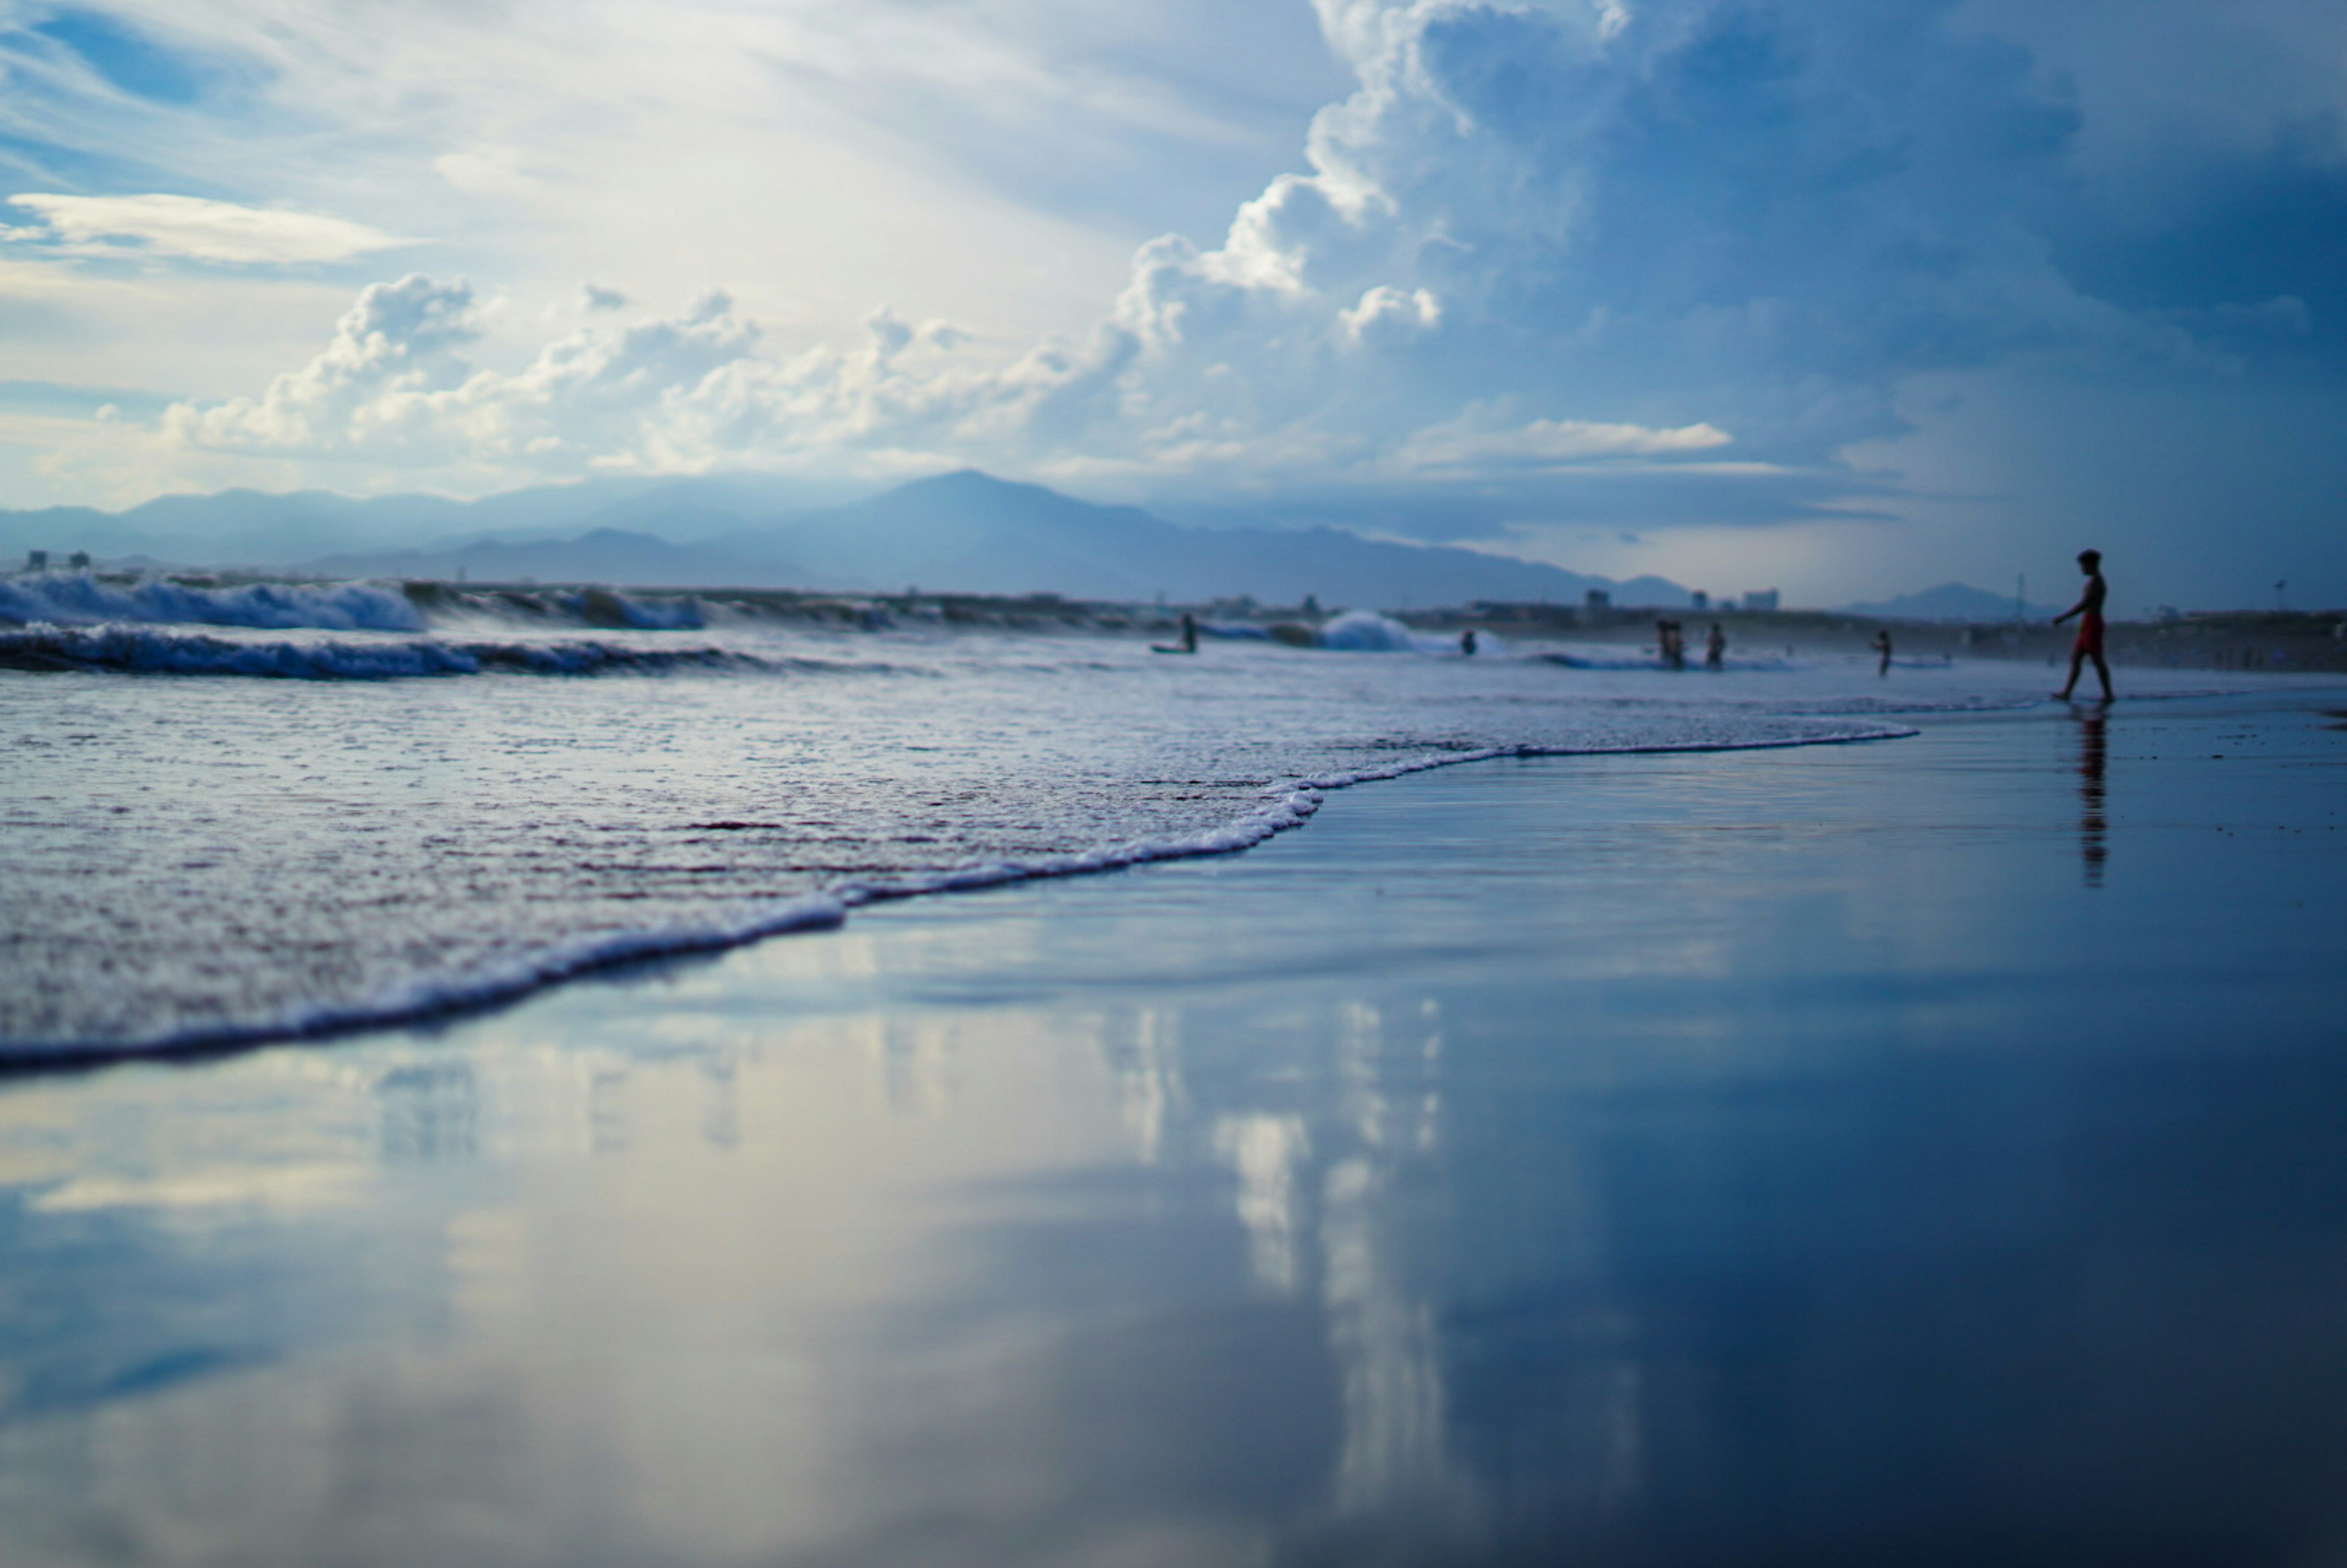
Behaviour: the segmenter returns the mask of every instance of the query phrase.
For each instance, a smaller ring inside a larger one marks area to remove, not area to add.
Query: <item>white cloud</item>
[[[442,284],[418,274],[393,283],[370,285],[340,321],[328,348],[302,369],[279,375],[261,398],[240,398],[206,407],[177,404],[165,413],[164,429],[171,437],[199,448],[332,457],[363,455],[386,462],[460,460],[469,436],[451,395],[460,393],[471,372],[456,351],[479,334],[473,294],[466,283]]]
[[[6,231],[13,241],[53,242],[59,249],[79,255],[140,256],[237,265],[294,265],[341,261],[373,252],[420,243],[326,214],[244,205],[171,194],[87,196],[21,192],[6,199],[9,204],[37,214],[45,228]]]
[[[372,290],[325,354],[254,399],[174,414],[173,436],[206,448],[528,468],[966,460],[1036,472],[1076,463],[1186,482],[1338,484],[1406,471],[1434,481],[1611,463],[1680,464],[1736,440],[1744,462],[1826,465],[1844,445],[1896,432],[1896,378],[1914,364],[1973,363],[2063,343],[2129,343],[2129,320],[2070,289],[2017,220],[2014,193],[2043,170],[2067,123],[2014,60],[1942,33],[1921,0],[1894,0],[1909,24],[1896,37],[1850,26],[1838,0],[1760,15],[1702,0],[1656,0],[1634,11],[1570,1],[1508,8],[1447,0],[1320,0],[1321,22],[1358,85],[1312,123],[1306,171],[1274,177],[1210,249],[1172,236],[1143,245],[1114,304],[1080,342],[1046,341],[1009,359],[948,329],[872,316],[861,347],[786,349],[786,334],[732,306],[579,332],[505,374],[461,360],[461,338],[400,350],[398,334],[353,327],[395,298]],[[1968,125],[1994,121],[1994,145],[1967,149]],[[427,294],[448,287],[415,276],[395,288]]]
[[[1440,308],[1434,295],[1421,288],[1406,292],[1389,285],[1378,285],[1364,292],[1357,305],[1340,315],[1347,332],[1357,342],[1376,346],[1397,346],[1440,324]]]
[[[144,186],[346,213],[388,231],[435,236],[434,267],[494,279],[531,310],[566,295],[582,272],[640,299],[670,299],[722,282],[773,321],[810,338],[850,327],[876,300],[897,299],[1003,342],[1079,326],[1112,292],[1135,244],[1163,229],[1221,222],[1235,200],[1292,159],[1299,128],[1337,79],[1304,5],[1246,0],[1139,0],[1108,8],[1079,0],[815,0],[751,6],[725,0],[506,0],[489,6],[411,5],[394,0],[108,0],[108,16],[183,56],[209,61],[229,86],[218,99],[174,107],[112,90],[26,35],[0,35],[0,139],[65,152],[23,189],[80,190],[64,171],[138,169]]]
[[[1548,466],[1612,458],[1679,456],[1729,445],[1733,437],[1706,422],[1665,430],[1629,424],[1581,421],[1535,420],[1508,430],[1478,430],[1455,425],[1423,429],[1404,444],[1399,455],[1401,467],[1419,470],[1479,469],[1509,465]]]

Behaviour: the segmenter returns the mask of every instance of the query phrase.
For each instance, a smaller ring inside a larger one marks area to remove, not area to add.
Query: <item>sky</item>
[[[2334,0],[147,0],[76,7],[0,1],[0,506],[105,505],[231,486],[469,495],[597,475],[754,469],[878,483],[966,466],[1198,522],[1327,523],[1733,592],[1773,585],[1802,603],[1879,597],[1952,579],[2059,598],[2080,547],[2103,548],[2118,609],[2347,604],[2347,14]]]

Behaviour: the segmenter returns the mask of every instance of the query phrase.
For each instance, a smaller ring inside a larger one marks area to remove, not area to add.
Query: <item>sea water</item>
[[[108,585],[81,573],[0,581],[0,1061],[204,1047],[416,1016],[507,996],[589,968],[837,923],[864,901],[1242,848],[1307,819],[1326,789],[1490,755],[1727,748],[1896,738],[1901,712],[2042,701],[2042,668],[1994,662],[1876,672],[1870,660],[1731,657],[1726,671],[1666,671],[1635,650],[1484,642],[1478,656],[1378,617],[1353,615],[1318,649],[1213,627],[1195,657],[1162,656],[1137,635],[989,628],[866,612],[838,624],[792,622],[719,601],[590,592],[409,595],[382,584]]]

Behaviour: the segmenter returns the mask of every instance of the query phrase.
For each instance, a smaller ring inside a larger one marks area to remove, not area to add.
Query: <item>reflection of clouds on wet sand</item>
[[[1301,1118],[1257,1113],[1226,1116],[1215,1123],[1212,1141],[1216,1153],[1230,1162],[1238,1182],[1237,1217],[1247,1235],[1253,1276],[1257,1286],[1275,1297],[1292,1297],[1298,1288],[1297,1234],[1301,1224],[1296,1186],[1297,1166],[1309,1153],[1309,1142]]]
[[[2080,759],[2066,716],[1952,733],[1908,772],[1887,752],[1435,777],[1428,798],[1522,818],[1440,846],[1453,884],[1323,930],[1294,918],[1320,841],[1300,835],[1284,880],[1245,860],[974,899],[545,1000],[449,1030],[0,1085],[0,1563],[489,1568],[1078,1563],[1196,1565],[1356,1560],[1854,1561],[1851,1530],[1904,1546],[1969,1518],[1999,1547],[2055,1519],[2093,1547],[2153,1503],[2223,1525],[2242,1497],[2327,1539],[2347,1374],[2336,1348],[2339,1184],[2321,1180],[2347,1090],[2323,1023],[2339,898],[2315,837],[2336,782],[2336,738],[2265,774],[2212,758],[2163,786],[2151,712],[2127,714],[2127,876],[2171,887],[2168,905],[2079,888]],[[2192,816],[2220,781],[2235,811],[2256,777],[2282,780],[2301,834],[2255,840]],[[1429,815],[1377,816],[1369,795],[1313,826],[1367,858],[1377,821],[1423,866]],[[1693,880],[1638,857],[1664,805]],[[2260,967],[2225,978],[2209,932],[2249,933]],[[2230,1455],[2244,1431],[2288,1463]],[[1134,981],[1136,951],[1176,979]],[[1252,885],[1266,918],[1228,917]]]
[[[630,1051],[626,1024],[558,1045],[517,1016],[481,1024],[465,1052],[394,1040],[339,1050],[336,1074],[283,1077],[272,1053],[219,1064],[179,1088],[171,1121],[203,1134],[148,1153],[138,1176],[85,1173],[108,1127],[159,1112],[138,1071],[0,1101],[62,1145],[43,1169],[12,1166],[38,1216],[242,1205],[254,1245],[296,1272],[314,1225],[350,1225],[349,1244],[422,1265],[376,1277],[369,1311],[306,1325],[313,1349],[289,1357],[282,1343],[199,1367],[206,1314],[168,1298],[142,1302],[146,1334],[189,1375],[156,1395],[117,1394],[0,1432],[11,1475],[47,1478],[0,1522],[0,1542],[88,1506],[144,1537],[231,1541],[241,1562],[313,1561],[337,1523],[359,1523],[353,1557],[382,1561],[365,1531],[382,1528],[452,1563],[611,1562],[933,1547],[961,1528],[1001,1540],[1003,1552],[1115,1549],[1137,1561],[1226,1560],[1245,1537],[1307,1507],[1330,1471],[1337,1391],[1315,1339],[1354,1358],[1390,1354],[1358,1289],[1363,1193],[1341,1198],[1318,1237],[1356,1331],[1315,1331],[1310,1303],[1278,1307],[1306,1287],[1311,1145],[1302,1115],[1195,1105],[1184,1082],[1179,1009],[989,1011],[766,1023],[664,1009],[657,1044]],[[1210,1463],[1215,1430],[1295,1431],[1271,1460],[1244,1450]],[[241,1282],[242,1309],[265,1317],[312,1305],[272,1296],[267,1268]],[[337,1159],[287,1160],[285,1126],[324,1129]],[[147,1228],[119,1266],[169,1266],[173,1244]],[[1379,1409],[1390,1374],[1346,1373],[1344,1400]],[[1163,1495],[1145,1528],[1084,1497]],[[60,1289],[104,1294],[121,1278],[84,1258]],[[1204,1323],[1163,1313],[1168,1292],[1227,1303]],[[1194,1207],[1179,1195],[1236,1182],[1236,1209]],[[208,1458],[178,1446],[193,1425],[214,1434]],[[1251,1527],[1225,1518],[1231,1493],[1253,1497]],[[93,1422],[117,1436],[91,1452]]]
[[[143,1152],[138,1175],[87,1171],[108,1130],[161,1111],[144,1070],[0,1097],[1,1126],[39,1126],[55,1150],[46,1178],[10,1140],[17,1191],[40,1224],[103,1210],[142,1214],[113,1266],[84,1260],[54,1288],[94,1296],[188,1253],[187,1213],[235,1210],[249,1255],[238,1310],[316,1318],[204,1363],[211,1307],[167,1295],[139,1303],[149,1361],[183,1364],[167,1388],[91,1387],[79,1402],[0,1427],[8,1485],[0,1543],[23,1546],[98,1516],[146,1542],[205,1539],[255,1564],[314,1561],[334,1539],[354,1562],[390,1561],[414,1547],[447,1563],[589,1563],[926,1551],[969,1529],[1006,1553],[1110,1551],[1168,1563],[1252,1558],[1276,1532],[1330,1522],[1456,1513],[1467,1493],[1450,1457],[1434,1306],[1413,1292],[1408,1235],[1391,1207],[1439,1150],[1440,1030],[1430,1011],[1389,1032],[1378,1008],[1352,1003],[1294,1020],[1271,1071],[1194,1079],[1182,1041],[1209,1023],[1177,1008],[954,1011],[766,1022],[664,1008],[656,1045],[630,1051],[627,1020],[557,1043],[521,1014],[480,1024],[466,1049],[394,1040],[337,1050],[333,1073],[284,1072],[285,1052],[227,1061],[175,1086],[171,1125],[201,1132]],[[275,1286],[323,1227],[351,1250],[400,1262],[368,1276],[361,1300],[312,1301]]]
[[[1336,1482],[1336,1503],[1340,1514],[1456,1503],[1464,1494],[1446,1455],[1444,1390],[1430,1304],[1411,1294],[1403,1235],[1385,1208],[1410,1158],[1436,1143],[1433,1083],[1440,1039],[1429,1003],[1424,1049],[1389,1055],[1383,1017],[1371,1004],[1348,1004],[1337,1040],[1338,1110],[1355,1151],[1328,1166],[1323,1183],[1323,1293],[1331,1345],[1343,1372],[1347,1430]],[[1400,1101],[1388,1091],[1389,1060],[1403,1064],[1401,1092]]]

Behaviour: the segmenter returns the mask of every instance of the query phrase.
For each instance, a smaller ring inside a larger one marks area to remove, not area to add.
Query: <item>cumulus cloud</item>
[[[460,394],[471,372],[457,351],[479,333],[471,287],[411,275],[393,283],[371,284],[338,323],[335,334],[324,351],[303,368],[277,376],[263,395],[204,407],[181,403],[167,409],[162,425],[169,435],[191,446],[220,450],[338,457],[363,454],[387,461],[450,459],[473,437],[452,395]]]
[[[469,354],[482,335],[484,311],[469,283],[415,274],[364,290],[322,353],[300,369],[278,376],[260,397],[171,405],[159,422],[164,436],[185,448],[258,457],[305,457],[512,477],[600,471],[692,471],[746,461],[888,467],[927,456],[903,450],[908,439],[948,429],[1002,391],[982,374],[938,373],[964,337],[941,321],[910,325],[885,310],[872,314],[859,348],[771,354],[764,326],[742,315],[730,295],[712,291],[673,315],[588,325],[546,344],[518,372],[483,368]]]
[[[42,244],[77,255],[138,256],[234,265],[290,265],[333,262],[417,243],[350,220],[313,212],[249,206],[173,194],[90,196],[33,192],[9,196],[8,204],[37,215],[41,227],[4,231],[12,241]]]
[[[2207,227],[2160,220],[2191,242],[2162,273],[2156,247],[2116,220],[2082,229],[2082,108],[2062,77],[1952,0],[1317,0],[1322,28],[1357,85],[1313,120],[1302,169],[1273,179],[1210,244],[1171,235],[1146,244],[1089,334],[1007,353],[945,325],[875,313],[854,342],[809,347],[716,296],[678,315],[620,322],[624,301],[589,291],[595,321],[504,374],[466,359],[470,292],[418,276],[368,291],[320,357],[254,399],[172,411],[173,437],[212,449],[542,472],[780,463],[889,466],[958,461],[1170,493],[1343,497],[1392,487],[1505,497],[1477,524],[1684,505],[1742,521],[1813,516],[1840,497],[1881,497],[1889,480],[1852,469],[1847,454],[1911,429],[1904,387],[2004,364],[2072,365],[2084,374],[2199,374],[2259,354],[2321,353],[2335,282],[2270,263],[2238,295]],[[2321,195],[2330,167],[2301,140],[2281,190]]]

